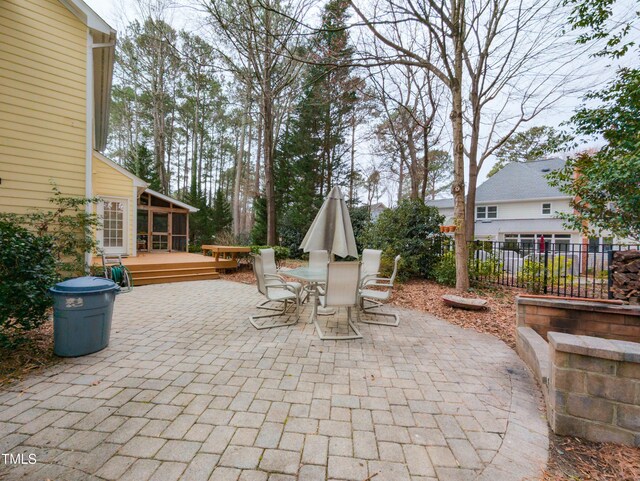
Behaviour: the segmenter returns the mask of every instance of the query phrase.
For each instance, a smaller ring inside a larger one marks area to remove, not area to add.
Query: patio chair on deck
[[[381,261],[382,251],[380,250],[368,249],[364,249],[362,255],[362,261],[360,273],[360,283],[362,284],[370,278],[375,278],[379,273]]]
[[[356,311],[356,315],[359,321],[358,298],[359,278],[360,266],[359,262],[329,262],[327,272],[327,278],[324,293],[319,296],[319,302],[322,307],[347,307],[347,319],[348,327],[352,329],[355,334],[339,335],[327,335],[323,333],[318,323],[317,303],[314,307],[312,317],[316,330],[320,339],[325,340],[346,340],[363,338],[352,318],[352,311],[354,307]]]
[[[279,278],[275,257],[275,251],[271,248],[266,249],[261,249],[260,252],[264,273],[270,276],[276,276]],[[256,308],[274,311],[280,311],[281,309],[277,307],[272,307],[267,305],[274,301],[267,299],[256,306]],[[287,281],[287,285],[294,287],[300,296],[303,292],[303,287],[301,283]],[[306,296],[303,300],[301,296],[301,302],[306,301]]]
[[[281,309],[270,308],[270,310],[278,310],[280,313],[274,314],[254,315],[250,316],[250,323],[257,329],[263,329],[288,326],[298,322],[300,315],[300,291],[285,281],[279,275],[268,274],[264,273],[263,258],[259,255],[254,257],[254,271],[256,278],[258,291],[266,297],[268,302],[279,302],[284,304]],[[268,324],[257,324],[256,319],[272,318],[286,315],[290,303],[295,304],[296,308],[295,319],[283,322],[275,322]]]
[[[395,313],[378,312],[373,310],[383,307],[383,302],[387,301],[391,295],[395,278],[397,274],[399,261],[402,256],[397,255],[394,261],[394,269],[390,278],[375,277],[371,276],[363,282],[360,291],[360,305],[364,313],[376,316],[390,317],[395,320],[390,322],[362,319],[363,323],[391,326],[396,328],[399,324],[399,316]]]

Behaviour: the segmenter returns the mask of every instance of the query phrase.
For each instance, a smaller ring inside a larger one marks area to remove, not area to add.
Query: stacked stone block
[[[533,298],[519,297],[517,303],[517,325],[530,327],[546,340],[549,332],[558,332],[635,342],[640,344],[640,309],[636,306],[629,306],[592,302],[577,301],[548,298]]]
[[[550,332],[548,336],[550,353],[550,371],[548,395],[548,416],[551,427],[557,434],[578,436],[589,440],[612,442],[636,446],[640,446],[640,344],[620,341],[600,339],[592,337]]]

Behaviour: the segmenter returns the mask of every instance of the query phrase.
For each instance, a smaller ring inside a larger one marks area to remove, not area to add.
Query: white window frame
[[[546,216],[548,215],[552,215],[553,210],[552,203],[550,202],[545,202],[541,204],[541,214]],[[548,205],[549,212],[545,213],[545,206]]]
[[[497,219],[498,217],[498,206],[496,205],[491,205],[487,206],[476,206],[476,219],[483,219],[481,220],[490,219]],[[495,208],[495,216],[489,217],[489,209],[491,208]],[[482,216],[481,214],[482,211]]]
[[[97,213],[100,219],[101,225],[100,229],[98,230],[97,241],[100,247],[105,254],[128,254],[129,242],[129,220],[130,212],[129,199],[124,197],[112,197],[100,196],[101,200],[98,204],[97,209]],[[107,247],[104,246],[104,229],[103,225],[104,219],[104,202],[118,202],[124,204],[123,221],[123,245],[120,247],[115,247],[111,246]]]

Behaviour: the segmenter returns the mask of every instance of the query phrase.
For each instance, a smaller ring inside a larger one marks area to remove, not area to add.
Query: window
[[[545,215],[550,215],[551,213],[551,203],[542,203],[542,214]]]
[[[478,206],[476,209],[476,219],[493,219],[497,218],[497,206]]]
[[[106,199],[102,205],[102,245],[106,253],[123,253],[126,251],[127,225],[127,200]]]

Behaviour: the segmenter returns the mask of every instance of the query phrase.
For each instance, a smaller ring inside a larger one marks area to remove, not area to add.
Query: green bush
[[[0,220],[24,227],[38,237],[48,237],[51,241],[51,250],[56,263],[56,269],[61,277],[71,277],[83,275],[89,270],[85,257],[85,253],[96,253],[97,245],[94,232],[102,224],[96,214],[86,212],[86,207],[99,202],[98,198],[65,197],[54,184],[53,189],[53,196],[49,200],[53,207],[48,210],[38,210],[22,215],[7,213],[0,213]]]
[[[56,261],[54,257],[52,237],[35,235],[15,223],[0,220],[0,295],[0,344],[6,344],[19,333],[37,328],[46,320],[48,310],[52,304],[52,299],[48,293],[48,288],[54,285],[58,278],[56,272]]]
[[[490,251],[483,260],[476,257],[476,252],[483,249],[479,249],[475,252],[472,252],[469,266],[470,280],[481,283],[490,283],[497,280],[503,271],[503,264],[497,256]]]
[[[276,263],[279,265],[284,260],[290,258],[290,252],[289,248],[281,246],[271,246],[261,245],[263,246],[255,245],[251,245],[250,248],[252,254],[260,254],[260,249],[266,249],[270,248],[274,249]]]
[[[402,279],[417,277],[433,277],[435,267],[439,261],[441,245],[439,241],[442,237],[439,233],[439,227],[444,220],[435,207],[427,206],[421,201],[403,200],[396,208],[383,211],[376,222],[368,224],[361,236],[359,243],[364,248],[381,249],[387,262],[399,254],[403,257],[398,276]]]
[[[456,286],[456,266],[455,255],[453,251],[448,251],[442,255],[439,261],[434,267],[433,272],[433,279],[440,284],[451,286]]]
[[[524,286],[529,293],[536,294],[544,293],[545,283],[545,272],[546,274],[546,288],[559,283],[564,284],[564,282],[570,283],[573,281],[573,277],[570,273],[572,269],[573,260],[565,259],[565,256],[549,256],[546,269],[545,268],[544,261],[531,258],[525,259],[522,270],[518,273],[517,280],[518,284]]]

